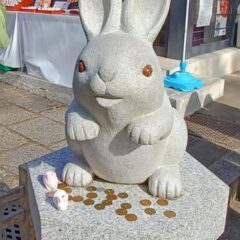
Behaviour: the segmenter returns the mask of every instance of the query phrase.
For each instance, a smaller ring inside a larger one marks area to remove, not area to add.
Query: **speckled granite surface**
[[[111,188],[117,192],[127,192],[129,196],[127,199],[117,199],[113,204],[102,211],[97,211],[93,206],[89,207],[81,203],[71,203],[67,211],[63,212],[57,211],[53,205],[52,200],[45,197],[45,190],[42,184],[42,174],[48,170],[54,170],[60,175],[64,165],[71,158],[71,154],[67,147],[59,151],[33,161],[27,164],[29,173],[31,210],[35,229],[38,240],[70,240],[74,239],[81,240],[96,239],[103,240],[114,239],[121,240],[150,239],[189,240],[211,240],[216,239],[222,234],[224,230],[228,199],[228,187],[187,153],[181,167],[183,182],[183,194],[179,199],[169,202],[169,206],[159,206],[156,202],[157,198],[150,196],[145,190],[145,186],[131,186],[111,184],[97,180],[93,183],[97,188],[98,199],[94,200],[98,203],[105,197],[104,188]],[[132,204],[132,208],[129,212],[137,215],[139,219],[135,222],[128,222],[126,219],[115,214],[115,210],[124,202],[128,202]],[[144,213],[145,208],[138,203],[142,199],[149,199],[152,203],[152,208],[155,208],[157,214],[150,216]],[[86,196],[87,191],[82,188],[75,188],[70,195],[79,195]],[[177,213],[175,218],[168,219],[163,213],[167,210],[171,210]]]

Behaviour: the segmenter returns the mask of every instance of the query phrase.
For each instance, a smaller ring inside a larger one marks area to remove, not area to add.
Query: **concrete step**
[[[220,77],[228,75],[239,70],[240,70],[240,48],[227,48],[222,50],[221,50],[191,58],[187,60],[188,62],[188,71],[196,75],[202,76],[215,77]],[[175,60],[163,57],[159,57],[160,64],[165,71],[167,75],[179,70],[179,60]]]
[[[223,96],[224,88],[224,80],[217,78],[203,78],[204,82],[204,88],[190,93],[185,93],[173,90],[174,89],[166,89],[172,104],[181,114],[183,116],[187,116],[193,113],[212,101]],[[6,82],[13,85],[44,97],[58,101],[65,104],[70,104],[73,97],[72,89],[62,86],[57,85],[44,80],[33,77],[21,72],[14,72],[0,73],[0,78]]]
[[[66,104],[70,104],[73,98],[72,88],[64,87],[64,86],[57,85],[48,81],[31,76],[25,73],[19,71],[7,72],[4,73],[0,71],[0,80],[2,80],[21,89],[23,89],[35,94]]]
[[[189,93],[181,92],[171,89],[167,89],[167,92],[171,101],[173,107],[177,109],[183,117],[184,116],[188,116],[192,114],[201,108],[205,106],[219,98],[223,96],[224,92],[224,90],[225,80],[220,78],[208,77],[197,77],[201,79],[202,79],[204,83],[204,87],[202,89],[194,91]]]

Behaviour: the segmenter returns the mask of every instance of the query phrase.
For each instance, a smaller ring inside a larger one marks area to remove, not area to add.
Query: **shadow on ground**
[[[218,240],[240,240],[240,186],[239,182],[240,178],[240,109],[218,102],[214,102],[190,117],[186,119],[188,125],[189,135],[189,141],[187,151],[200,162],[222,180],[230,187],[229,206],[226,223],[226,228],[224,233]]]

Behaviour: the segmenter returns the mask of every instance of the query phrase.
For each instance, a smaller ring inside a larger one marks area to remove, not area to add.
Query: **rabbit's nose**
[[[96,74],[91,78],[90,85],[90,86],[93,92],[98,95],[104,95],[106,91],[106,86],[105,82],[101,80],[98,74]]]
[[[115,78],[116,74],[117,73],[110,72],[109,70],[105,70],[101,69],[98,71],[98,74],[102,81],[106,82],[110,82],[111,81]]]

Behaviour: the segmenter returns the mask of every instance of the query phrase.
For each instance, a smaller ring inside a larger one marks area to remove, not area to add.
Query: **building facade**
[[[236,46],[236,20],[237,8],[240,2],[240,0],[190,0],[189,16],[187,36],[187,44],[186,57],[188,58],[226,48]],[[154,44],[155,49],[158,55],[161,56],[176,59],[181,59],[182,53],[184,33],[186,6],[186,0],[172,0],[169,14],[164,26]]]

